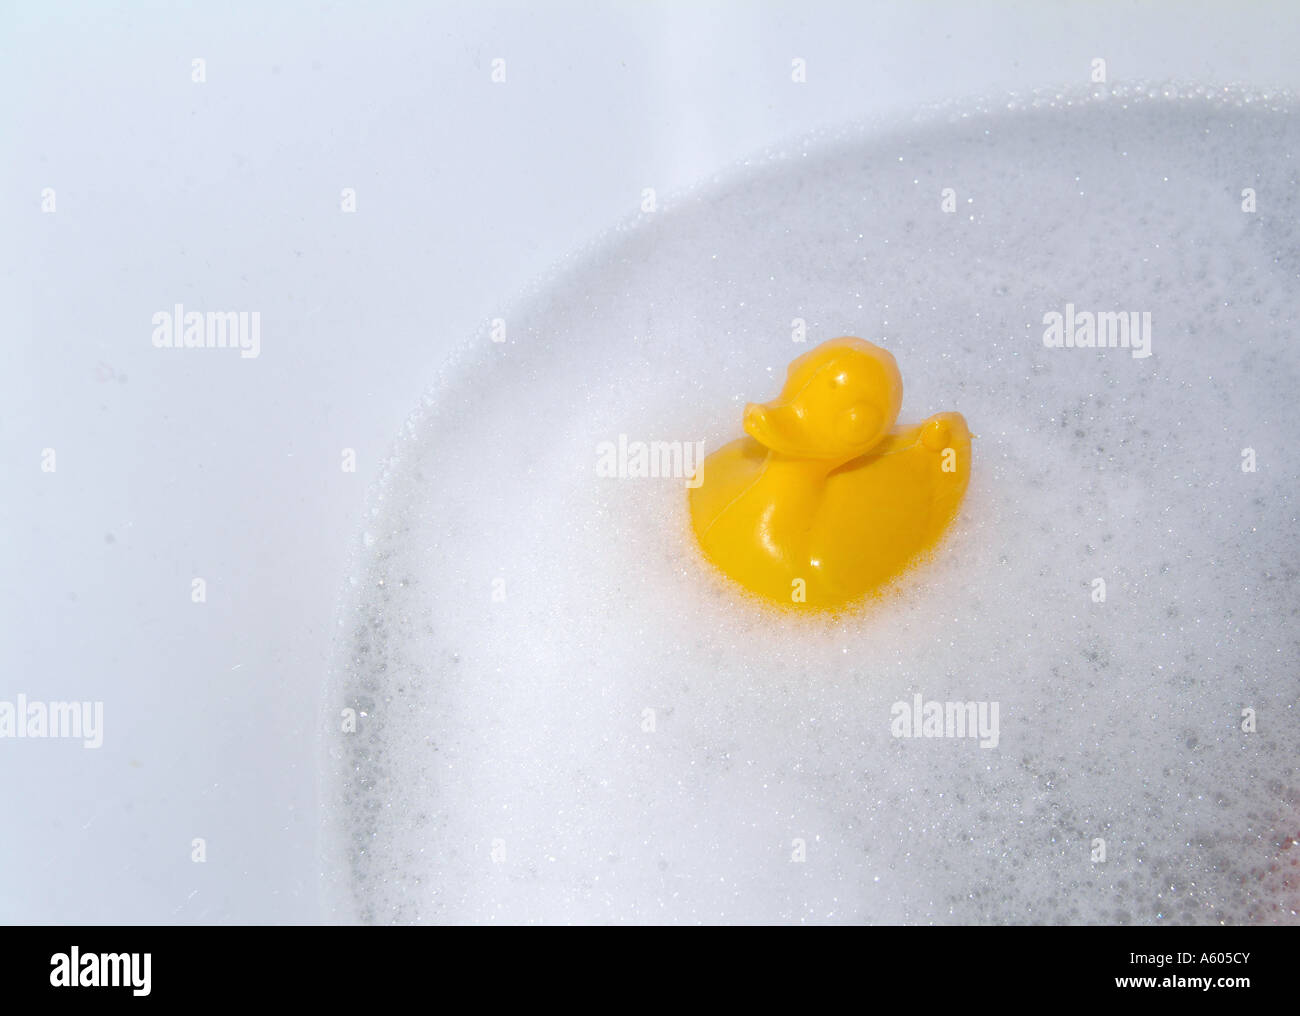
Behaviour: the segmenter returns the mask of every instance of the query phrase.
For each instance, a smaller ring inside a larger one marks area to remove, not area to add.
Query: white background
[[[0,922],[304,922],[317,919],[317,727],[337,607],[366,492],[397,432],[453,346],[487,338],[484,325],[559,258],[636,213],[643,187],[667,196],[715,177],[746,157],[820,127],[910,115],[927,104],[1086,83],[1092,57],[1105,57],[1111,83],[1160,80],[1300,88],[1300,17],[1293,3],[815,4],[805,3],[427,4],[368,3],[116,4],[6,3],[0,11],[0,574],[0,698],[103,700],[106,743],[95,752],[70,742],[0,740]],[[179,301],[194,309],[260,310],[263,355],[153,349],[150,317]],[[357,189],[357,213],[339,212],[341,188]],[[792,58],[807,60],[807,84],[791,83]],[[206,579],[207,603],[190,602],[192,578]],[[356,449],[357,473],[340,470],[341,449]],[[40,471],[43,448],[56,449],[57,473]],[[206,839],[207,863],[190,861],[193,838]],[[55,189],[57,212],[41,213],[42,189]],[[506,59],[506,83],[490,82],[495,57]],[[191,82],[193,58],[206,60],[206,83]]]

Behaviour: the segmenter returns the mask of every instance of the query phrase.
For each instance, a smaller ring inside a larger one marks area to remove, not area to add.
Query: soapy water
[[[1300,130],[1278,98],[1137,89],[1085,100],[1038,96],[1009,111],[966,110],[883,131],[849,133],[770,156],[615,233],[505,315],[506,342],[481,341],[438,381],[404,433],[369,507],[340,629],[339,669],[328,695],[325,888],[333,918],[374,922],[915,922],[1296,923],[1300,900],[1300,815],[1295,422]],[[795,616],[757,604],[704,564],[690,534],[683,479],[636,476],[635,455],[620,450],[614,476],[597,474],[601,450],[703,440],[706,453],[739,435],[742,404],[773,397],[792,358],[841,333],[867,337],[895,353],[906,385],[900,423],[960,410],[975,433],[971,487],[958,520],[933,559],[905,576],[892,596],[835,620]],[[1086,311],[1151,313],[1151,351],[1044,347],[1045,314]],[[975,703],[982,736],[923,737],[921,702]]]

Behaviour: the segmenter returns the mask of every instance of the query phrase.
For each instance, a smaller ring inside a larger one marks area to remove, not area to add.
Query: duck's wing
[[[703,536],[712,525],[760,476],[767,456],[767,450],[751,437],[744,437],[726,445],[704,459],[698,478],[700,484],[689,491],[689,500],[693,526],[699,536]]]
[[[827,563],[828,576],[840,586],[870,590],[882,586],[936,546],[952,520],[969,479],[969,438],[954,432],[954,470],[943,469],[944,449],[928,447],[923,438],[924,424],[895,428],[871,453],[834,471],[828,478],[825,505],[814,536],[814,548]]]

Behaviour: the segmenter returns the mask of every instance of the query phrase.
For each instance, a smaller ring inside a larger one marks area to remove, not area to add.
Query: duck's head
[[[866,453],[891,430],[902,404],[902,378],[891,353],[865,340],[843,336],[826,342],[791,362],[781,394],[773,402],[745,406],[744,431],[771,451],[794,457],[846,461]]]

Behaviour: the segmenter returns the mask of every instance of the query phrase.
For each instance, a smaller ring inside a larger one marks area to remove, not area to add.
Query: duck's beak
[[[787,403],[777,401],[768,404],[748,403],[744,411],[743,424],[746,433],[768,449],[785,454],[800,455],[803,451],[798,441],[799,427],[798,415],[793,406]]]

